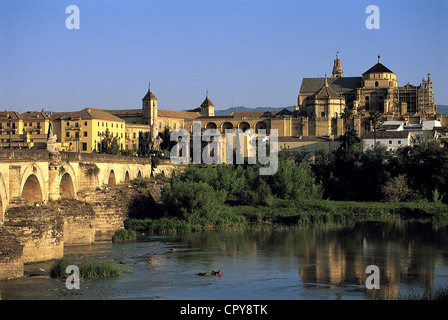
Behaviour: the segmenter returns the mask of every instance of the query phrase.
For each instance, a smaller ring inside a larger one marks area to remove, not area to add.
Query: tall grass
[[[116,231],[112,238],[112,242],[114,243],[121,242],[135,241],[137,237],[137,234],[135,230],[131,229],[120,229]]]
[[[55,262],[52,267],[50,271],[50,276],[54,278],[63,278],[67,277],[66,270],[67,266],[72,265],[76,265],[79,269],[80,274],[80,278],[100,278],[105,277],[116,276],[120,275],[124,272],[130,272],[130,270],[124,270],[119,266],[112,261],[98,261],[94,259],[89,257],[90,258],[84,258],[79,261],[75,261],[65,258],[60,259]]]

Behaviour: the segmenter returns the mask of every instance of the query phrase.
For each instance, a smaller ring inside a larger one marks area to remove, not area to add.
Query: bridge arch
[[[125,172],[124,183],[129,183],[130,181],[130,177],[129,170],[126,169]]]
[[[109,172],[108,181],[107,180],[107,185],[111,186],[115,186],[117,184],[116,181],[115,171],[112,168]]]
[[[75,191],[74,182],[71,175],[67,172],[62,175],[59,186],[59,194],[61,199],[71,199],[75,197],[76,195]]]
[[[39,180],[35,174],[30,174],[25,181],[23,186],[22,191],[21,197],[26,200],[29,201],[36,202],[40,202],[44,200],[43,195],[42,189]]]
[[[45,180],[41,170],[37,164],[32,163],[26,167],[23,172],[20,187],[21,185],[20,192],[21,190],[20,197],[28,201],[32,201],[36,202],[46,200],[46,189]]]

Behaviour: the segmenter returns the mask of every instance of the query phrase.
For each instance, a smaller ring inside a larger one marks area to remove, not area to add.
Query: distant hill
[[[265,107],[249,108],[242,106],[238,106],[240,107],[234,107],[226,109],[220,110],[216,110],[215,108],[215,115],[218,116],[224,116],[231,115],[232,112],[242,112],[259,111],[283,110],[285,107]],[[293,111],[294,107],[292,106],[286,107],[286,108]]]
[[[441,114],[448,114],[448,105],[437,105],[437,112]]]

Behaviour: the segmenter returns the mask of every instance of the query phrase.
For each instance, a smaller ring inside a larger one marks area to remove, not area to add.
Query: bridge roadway
[[[5,213],[8,207],[24,204],[34,204],[52,200],[76,198],[78,192],[91,191],[109,185],[116,185],[128,182],[136,178],[150,177],[151,171],[151,162],[149,158],[145,158],[99,154],[75,153],[69,152],[51,153],[46,150],[11,150],[0,150],[0,221],[5,221]]]

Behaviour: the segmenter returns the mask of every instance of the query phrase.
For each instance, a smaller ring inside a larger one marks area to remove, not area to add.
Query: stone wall
[[[22,277],[24,273],[23,262],[23,246],[16,240],[12,234],[7,231],[5,227],[0,226],[0,279],[8,279]]]
[[[50,206],[62,216],[63,222],[63,239],[64,245],[71,244],[90,244],[95,242],[95,230],[94,225],[95,217],[95,213],[91,205],[83,201],[73,200],[60,200],[46,204]]]
[[[4,226],[17,240],[23,247],[23,263],[43,261],[61,258],[63,255],[63,217],[51,208],[30,206],[24,206],[22,207],[15,207],[8,209],[5,215],[5,221]]]

